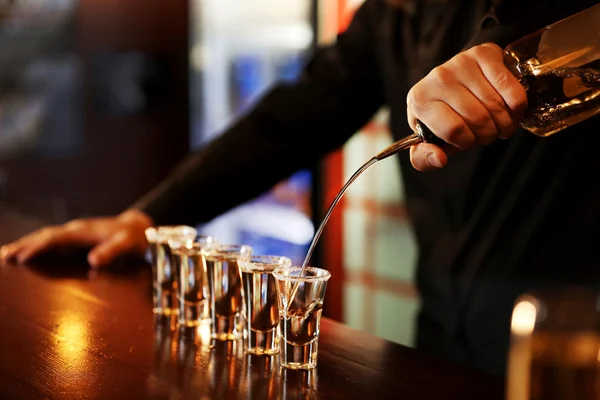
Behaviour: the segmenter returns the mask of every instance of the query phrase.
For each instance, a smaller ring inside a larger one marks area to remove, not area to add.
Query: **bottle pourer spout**
[[[423,142],[436,144],[437,145],[441,145],[445,143],[444,141],[435,136],[431,130],[421,122],[417,121],[415,126],[416,128],[414,133],[406,137],[395,142],[374,156],[375,159],[379,161],[391,156],[416,144],[423,143]]]

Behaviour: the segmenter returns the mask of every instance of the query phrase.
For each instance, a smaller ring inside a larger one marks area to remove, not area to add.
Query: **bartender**
[[[402,171],[407,208],[419,248],[416,282],[421,298],[416,345],[420,350],[500,375],[504,374],[511,310],[515,297],[524,290],[543,285],[589,282],[596,281],[600,263],[597,241],[600,236],[600,156],[600,118],[596,117],[545,139],[520,130],[517,123],[528,103],[525,90],[503,65],[501,49],[513,40],[597,3],[591,0],[503,1],[465,0],[366,0],[334,45],[316,50],[297,83],[277,85],[246,115],[233,124],[223,135],[197,152],[191,153],[168,177],[126,211],[114,217],[81,219],[39,230],[3,247],[2,257],[25,262],[46,251],[74,245],[90,248],[88,259],[92,267],[101,267],[124,253],[144,254],[146,244],[144,229],[152,225],[201,223],[263,192],[298,169],[305,168],[343,144],[383,106],[390,108],[390,130],[396,140],[409,134],[418,118],[448,145],[420,144],[396,158]],[[220,196],[205,196],[206,190],[218,189]]]

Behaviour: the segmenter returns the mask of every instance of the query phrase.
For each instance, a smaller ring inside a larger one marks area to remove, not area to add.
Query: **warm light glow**
[[[579,50],[566,54],[560,57],[555,57],[550,60],[544,60],[544,62],[540,64],[532,64],[532,60],[529,60],[530,70],[533,74],[535,76],[547,73],[552,70],[558,68],[572,68],[577,67],[593,60],[593,59],[588,60],[590,57],[588,53],[595,54],[591,53],[592,47],[588,46]],[[536,57],[535,61],[538,63],[540,62]],[[584,58],[585,54],[589,57]]]
[[[201,324],[197,329],[199,339],[203,346],[202,347],[206,346],[210,347],[211,339],[212,338],[211,333],[211,325],[209,324]]]
[[[64,360],[70,368],[80,368],[85,364],[87,355],[86,352],[89,342],[89,335],[88,328],[80,315],[69,310],[66,310],[59,318],[56,337],[56,348],[57,352]]]
[[[511,324],[511,328],[513,333],[523,335],[529,334],[533,331],[536,319],[537,309],[535,305],[530,301],[520,301],[515,307],[513,311],[512,319]]]

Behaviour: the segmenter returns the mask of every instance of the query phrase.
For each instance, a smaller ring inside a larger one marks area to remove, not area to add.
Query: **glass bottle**
[[[599,4],[546,27],[514,42],[505,48],[505,63],[514,75],[518,77],[527,90],[528,108],[520,123],[523,128],[539,136],[548,136],[600,113],[600,4]]]

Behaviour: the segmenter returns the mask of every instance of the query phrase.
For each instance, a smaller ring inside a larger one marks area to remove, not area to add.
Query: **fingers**
[[[9,244],[3,245],[0,249],[0,259],[4,261],[10,260],[14,260],[16,255],[18,253],[22,246],[18,242],[14,242]]]
[[[84,223],[78,220],[76,220],[61,226],[55,226],[43,228],[24,236],[15,242],[2,246],[0,253],[0,257],[4,260],[15,260],[21,263],[29,261],[35,257],[51,250],[63,247],[84,246],[90,246],[98,241],[97,234],[93,223]]]
[[[54,227],[48,227],[37,231],[24,237],[13,243],[3,247],[1,256],[5,260],[11,260],[15,259],[21,263],[26,262],[38,255],[45,252],[54,247],[68,244],[71,240],[71,232]]]
[[[427,121],[427,126],[438,136],[448,143],[464,150],[469,149],[478,144],[485,145],[493,143],[497,138],[497,128],[488,111],[468,89],[459,84],[454,84],[449,89],[454,95],[442,101],[433,101],[419,110],[421,122]]]
[[[414,86],[410,91],[407,98],[407,116],[412,125],[417,119],[423,123],[438,137],[447,143],[464,150],[472,148],[479,142],[490,142],[495,129],[487,111],[470,92],[459,82],[451,71],[444,67],[438,67],[425,78]]]
[[[0,253],[0,257],[4,260],[18,260],[23,250],[27,248],[27,243],[37,243],[36,237],[41,233],[41,231],[37,231],[23,237],[20,239],[9,244],[3,245]]]
[[[132,253],[140,247],[138,242],[130,230],[122,230],[111,236],[99,244],[90,251],[88,255],[88,263],[94,268],[104,266],[112,262],[119,256],[128,253]]]
[[[143,254],[147,245],[144,233],[147,224],[147,220],[134,219],[124,220],[117,218],[92,218],[72,221],[64,225],[45,228],[32,233],[10,244],[3,246],[0,255],[3,260],[16,260],[21,263],[27,262],[38,255],[56,249],[77,247],[88,248],[94,247],[88,255],[88,262],[95,267],[108,264],[118,256],[127,253]]]
[[[473,56],[477,60],[483,74],[491,85],[500,95],[512,113],[512,118],[518,121],[521,118],[527,107],[527,96],[525,90],[518,80],[505,66],[503,62],[503,50],[498,46],[491,43],[486,43],[472,49]]]
[[[499,138],[506,139],[512,136],[516,129],[518,119],[513,116],[503,98],[491,84],[483,73],[477,59],[462,54],[455,57],[460,58],[460,65],[451,67],[456,74],[457,80],[472,94],[472,98],[477,100],[479,105],[472,109],[482,116],[489,117],[493,123],[495,128],[490,130],[489,126],[485,127],[487,135],[497,135]],[[466,122],[477,125],[478,121],[471,119]],[[463,110],[462,114],[469,114],[468,110]],[[483,107],[486,111],[482,113],[479,107]],[[495,140],[491,140],[487,143],[481,144],[489,144]],[[477,71],[471,74],[470,71]]]

